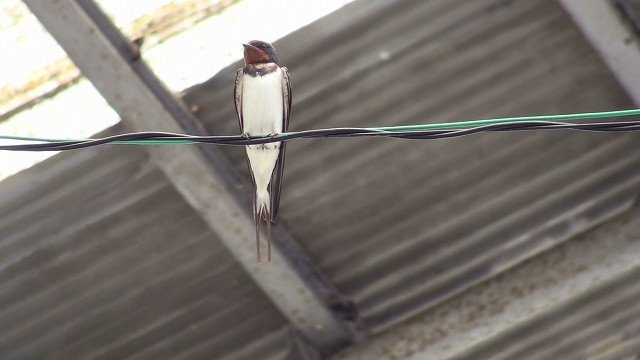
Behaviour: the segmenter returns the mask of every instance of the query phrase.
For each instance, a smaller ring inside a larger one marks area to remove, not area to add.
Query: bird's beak
[[[255,47],[249,44],[243,43],[243,45],[242,43],[243,47],[247,48],[251,48]]]

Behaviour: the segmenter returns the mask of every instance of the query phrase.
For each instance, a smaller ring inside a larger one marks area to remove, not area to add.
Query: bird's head
[[[253,64],[266,63],[273,63],[278,64],[278,58],[276,54],[275,49],[271,44],[263,41],[253,40],[247,43],[243,44],[244,48],[244,55],[245,65]]]

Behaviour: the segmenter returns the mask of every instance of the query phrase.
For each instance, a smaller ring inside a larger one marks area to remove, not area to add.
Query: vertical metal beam
[[[225,159],[209,147],[173,146],[148,148],[151,157],[186,200],[202,217],[281,312],[321,353],[331,353],[355,341],[360,335],[352,323],[338,319],[331,311],[329,301],[340,301],[340,295],[281,227],[274,232],[275,246],[272,263],[260,265],[256,264],[253,222],[248,212],[249,196],[238,191],[233,185],[236,180]],[[95,4],[89,0],[24,0],[25,3],[65,50],[70,57],[131,129],[196,133],[190,113],[164,87],[142,60],[138,59],[129,42]]]
[[[635,36],[623,23],[620,16],[616,12],[612,2],[607,0],[558,0],[580,28],[592,45],[599,53],[616,78],[632,99],[636,105],[640,107],[640,46]]]

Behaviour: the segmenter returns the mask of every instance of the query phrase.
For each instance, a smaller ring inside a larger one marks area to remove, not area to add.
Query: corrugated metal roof
[[[571,132],[540,132],[528,134],[501,133],[430,142],[369,139],[295,141],[289,144],[280,219],[342,291],[355,299],[365,324],[375,332],[447,298],[465,288],[562,241],[616,213],[616,205],[636,192],[640,179],[639,135],[608,135]],[[424,123],[492,117],[630,108],[632,103],[556,1],[482,1],[370,2],[346,21],[336,13],[276,43],[282,64],[290,68],[295,92],[291,129]],[[235,64],[185,95],[186,100],[198,104],[200,117],[210,133],[236,133],[236,125],[230,96]],[[242,171],[245,166],[242,149],[225,149]]]
[[[637,281],[640,274],[640,268],[588,293],[553,311],[510,332],[499,337],[490,343],[481,345],[456,359],[596,359],[600,360],[630,358],[640,351],[640,340],[638,332],[640,328],[639,314],[640,308],[640,286]]]
[[[258,348],[264,358],[280,358],[289,352],[285,321],[197,214],[176,191],[139,147],[104,147],[62,154],[0,183],[0,297],[0,352],[4,358],[114,359],[209,358],[240,350],[265,337],[272,339]],[[110,130],[109,134],[125,132],[120,125]],[[250,354],[234,358],[256,358]]]
[[[428,359],[630,359],[640,351],[640,338],[637,337],[639,310],[635,303],[640,254],[640,209],[637,205],[625,214],[593,230],[578,236],[469,289],[463,293],[379,334],[370,337],[361,343],[336,356],[334,360],[403,359],[419,360]]]
[[[640,151],[637,134],[603,134],[552,131],[525,133],[494,133],[440,141],[403,141],[387,139],[324,139],[294,141],[289,143],[280,221],[343,293],[352,298],[360,312],[359,324],[370,334],[378,333],[544,251],[628,208],[640,184]],[[61,154],[0,183],[0,346],[0,354],[16,358],[217,358],[238,359],[306,357],[284,318],[140,147],[104,147]],[[293,130],[328,127],[408,124],[503,116],[562,113],[630,108],[633,104],[556,1],[462,0],[401,1],[359,0],[275,43],[283,65],[291,69],[294,88]],[[528,324],[523,332],[550,327],[557,334],[579,328],[581,317],[612,315],[611,321],[589,331],[601,335],[617,327],[635,337],[636,322],[615,322],[636,310],[623,308],[636,298],[632,275],[611,279],[611,287],[626,288],[605,304],[602,289],[583,296],[576,294],[574,305],[545,320]],[[203,84],[186,91],[184,100],[196,106],[204,128],[211,134],[238,133],[231,95],[237,62]],[[478,356],[544,356],[556,350],[536,348],[537,339],[515,331],[503,340],[522,342],[497,354],[501,342],[473,349]],[[242,148],[222,148],[236,166],[249,180]],[[614,336],[601,346],[618,355],[626,338]],[[586,349],[589,337],[586,329],[580,340],[575,346]],[[109,134],[127,131],[119,124]]]

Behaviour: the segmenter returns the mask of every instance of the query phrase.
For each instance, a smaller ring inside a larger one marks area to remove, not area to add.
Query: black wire
[[[142,132],[116,135],[98,139],[59,141],[61,142],[12,145],[0,145],[0,150],[15,151],[59,151],[86,148],[118,141],[155,140],[186,140],[198,143],[237,146],[255,145],[301,138],[372,137],[382,137],[419,140],[429,140],[451,138],[487,132],[522,131],[557,129],[597,132],[627,132],[640,130],[640,120],[634,121],[588,123],[581,124],[560,122],[538,121],[513,122],[478,126],[471,128],[455,129],[393,131],[362,128],[333,128],[301,131],[283,135],[246,137],[242,135],[224,136],[199,136],[162,132]]]

